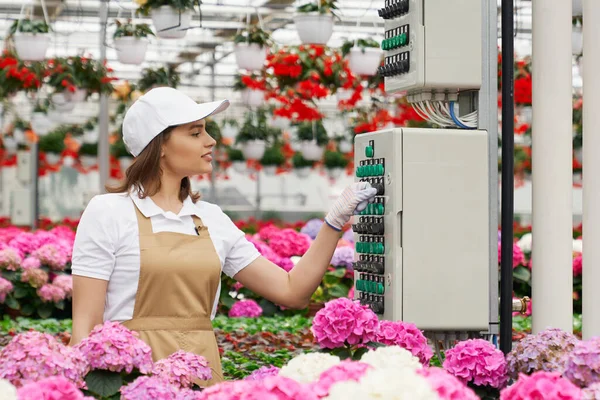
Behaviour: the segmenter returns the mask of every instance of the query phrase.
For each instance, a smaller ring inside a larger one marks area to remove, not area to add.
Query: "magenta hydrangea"
[[[253,390],[257,383],[262,383],[262,381],[242,380],[236,381],[227,381],[214,385],[208,387],[201,392],[197,398],[197,400],[239,400],[246,399],[245,395]]]
[[[312,242],[309,236],[298,232],[290,228],[286,228],[271,235],[269,242],[269,246],[281,257],[301,256],[305,254]]]
[[[13,289],[13,284],[9,281],[1,277],[0,278],[0,303],[2,303],[5,301],[6,297]]]
[[[40,299],[45,302],[56,303],[65,299],[66,298],[66,294],[65,290],[61,287],[50,283],[50,284],[47,283],[38,288],[36,292]]]
[[[465,383],[472,383],[477,386],[489,386],[493,388],[500,389],[505,385],[508,379],[507,372],[507,365],[503,353],[497,349],[488,341],[481,339],[470,339],[459,343],[454,347],[447,350],[445,354],[446,357],[443,363],[444,369]]]
[[[69,298],[72,296],[73,286],[73,280],[71,275],[65,274],[61,274],[56,276],[52,282],[53,285],[62,289],[65,294],[65,297]]]
[[[319,345],[323,348],[335,348],[343,346],[346,344],[353,345],[371,342],[377,337],[379,322],[376,314],[367,306],[362,305],[357,301],[346,298],[339,298],[327,302],[323,308],[317,312],[313,320],[312,332]]]
[[[67,253],[63,249],[58,246],[54,244],[45,244],[33,252],[32,255],[33,256],[40,260],[43,265],[47,265],[51,269],[57,271],[61,271],[65,269],[68,260]]]
[[[331,388],[335,383],[342,381],[359,381],[367,371],[372,368],[369,364],[353,361],[345,360],[322,372],[318,381],[313,383],[310,385],[313,392],[317,397],[322,398],[328,396]]]
[[[401,321],[390,321],[384,320],[379,322],[379,330],[376,341],[388,345],[397,345],[409,351],[415,356],[419,358],[420,362],[424,365],[428,364],[434,353],[429,346],[426,338],[414,323],[410,323]]]
[[[521,265],[525,265],[525,256],[523,252],[517,243],[513,243],[513,268],[515,268]],[[498,263],[502,262],[501,261],[501,244],[502,243],[498,242]]]
[[[272,224],[270,224],[261,228],[258,232],[258,237],[262,240],[267,242],[271,240],[272,236],[280,232],[281,229],[276,226]]]
[[[243,396],[243,400],[263,400],[267,399],[288,400],[317,400],[318,398],[312,391],[309,386],[300,383],[292,379],[278,375],[274,376],[268,377],[261,381],[255,381],[250,390]]]
[[[229,311],[228,316],[238,318],[242,317],[253,318],[260,317],[263,311],[261,307],[255,301],[251,299],[243,300],[235,302]]]
[[[578,342],[569,353],[565,354],[565,365],[564,376],[577,385],[584,387],[600,382],[600,337],[594,337],[590,339]]]
[[[112,321],[106,321],[104,324],[96,326],[87,337],[82,340],[76,347],[82,352],[89,362],[92,369],[109,370],[107,371],[120,372],[125,371],[130,374],[135,368],[143,374],[151,372],[153,367],[151,348],[143,341],[139,337],[138,333],[130,330],[118,322]]]
[[[550,399],[573,400],[581,400],[583,395],[582,390],[568,380],[564,378],[557,372],[538,371],[530,375],[520,374],[518,380],[512,385],[502,390],[500,397],[501,400],[539,400]]]
[[[441,400],[479,400],[479,396],[469,387],[454,376],[441,368],[432,367],[430,368],[424,368],[417,370],[417,373],[425,378],[431,386],[438,394]]]
[[[16,249],[11,247],[8,247],[0,250],[0,269],[5,269],[11,271],[17,271],[19,268],[22,261],[22,256]]]
[[[41,267],[41,263],[39,259],[35,257],[31,256],[30,256],[23,260],[23,261],[21,265],[22,269],[25,270],[37,269]]]
[[[334,252],[332,259],[330,263],[332,266],[339,267],[343,267],[353,271],[353,266],[355,253],[352,247],[341,246],[343,247],[337,247]]]
[[[276,264],[287,272],[290,272],[294,267],[295,266],[293,262],[290,258],[282,257],[281,256],[278,263]]]
[[[5,348],[0,349],[0,378],[10,381],[14,386],[19,387],[27,383],[38,381],[45,378],[61,375],[75,383],[80,387],[83,385],[83,378],[87,373],[89,368],[85,358],[78,349],[66,346],[49,334],[35,331],[31,331],[14,336]]]
[[[579,254],[575,257],[574,257],[572,266],[573,268],[573,274],[576,278],[577,277],[582,275],[582,256],[583,255]]]
[[[140,376],[132,382],[121,388],[121,400],[138,400],[142,399],[165,400],[172,400],[176,398],[180,391],[178,387],[172,384],[166,379],[156,376]]]
[[[324,221],[320,219],[316,218],[308,221],[306,223],[301,229],[300,232],[307,235],[312,239],[314,240],[319,232],[324,223]]]
[[[579,340],[572,333],[563,331],[555,328],[551,328],[534,335],[528,335],[520,341],[516,343],[512,350],[506,357],[509,376],[516,380],[520,373],[529,374],[538,371],[545,371],[550,372],[554,371],[563,372],[565,365],[564,355],[572,351]]]
[[[279,374],[280,368],[275,366],[264,366],[254,371],[243,380],[260,381],[266,378],[271,376],[275,376]]]
[[[167,357],[154,363],[153,374],[161,377],[180,388],[191,388],[196,379],[206,381],[212,379],[212,371],[208,365],[208,361],[202,356],[180,350]]]
[[[87,397],[80,391],[78,387],[69,380],[62,376],[55,376],[42,379],[36,382],[30,382],[18,389],[17,394],[19,400],[81,400],[94,399],[91,397]]]

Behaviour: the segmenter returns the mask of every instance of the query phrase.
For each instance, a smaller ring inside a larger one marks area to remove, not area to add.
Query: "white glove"
[[[368,182],[357,182],[347,187],[336,201],[325,218],[325,222],[335,230],[341,231],[343,227],[350,219],[353,215],[359,213],[365,209],[370,201],[374,198],[377,193],[377,189],[373,188]]]

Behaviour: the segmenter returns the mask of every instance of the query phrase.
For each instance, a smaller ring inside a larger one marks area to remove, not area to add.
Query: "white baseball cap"
[[[128,150],[134,157],[138,156],[151,141],[168,127],[190,123],[221,112],[227,109],[230,104],[228,100],[224,100],[199,104],[181,91],[168,87],[158,87],[150,90],[133,103],[126,113],[123,122],[123,140]]]

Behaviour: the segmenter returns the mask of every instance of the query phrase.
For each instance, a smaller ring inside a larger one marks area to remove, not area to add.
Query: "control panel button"
[[[374,153],[374,150],[372,146],[367,146],[365,149],[365,156],[370,158],[373,157]]]

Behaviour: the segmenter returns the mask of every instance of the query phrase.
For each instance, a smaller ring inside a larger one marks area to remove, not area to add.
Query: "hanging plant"
[[[188,29],[190,29],[192,12],[195,11],[195,5],[199,8],[201,4],[199,0],[135,0],[139,5],[137,12],[144,16],[151,16],[158,37],[169,39],[179,39],[185,37]]]
[[[115,21],[117,28],[113,36],[119,62],[126,64],[133,64],[137,65],[142,63],[145,58],[148,45],[147,37],[155,35],[148,24],[133,24],[130,18],[127,22],[123,23],[119,21]]]
[[[327,44],[333,33],[333,18],[338,16],[334,13],[337,9],[337,5],[335,0],[316,0],[309,3],[301,5],[296,9],[297,13],[294,17],[294,21],[300,40],[305,44]]]
[[[109,75],[114,71],[100,62],[86,57],[78,56],[73,56],[65,58],[55,58],[47,62],[47,84],[54,89],[55,93],[69,93],[68,100],[78,101],[83,100],[93,93],[111,94],[114,89],[112,83],[116,78]]]
[[[244,162],[245,160],[243,152],[240,150],[232,147],[228,147],[227,149],[227,153],[229,161],[233,163],[236,162]]]
[[[377,69],[380,65],[382,61],[383,52],[378,42],[370,38],[363,38],[353,41],[345,41],[341,48],[342,55],[348,59],[349,67],[355,75],[362,76],[370,76],[377,75]]]
[[[323,164],[327,169],[334,169],[338,168],[341,169],[345,169],[349,163],[349,161],[343,153],[336,151],[327,151],[324,153]]]
[[[267,51],[272,43],[271,38],[269,33],[265,31],[259,26],[254,25],[241,32],[234,37],[235,48],[234,51],[237,64],[239,68],[250,71],[263,69],[267,55]]]
[[[155,69],[147,68],[143,70],[141,79],[138,82],[138,88],[140,91],[145,92],[155,87],[163,87],[165,86],[175,88],[180,84],[180,76],[177,71],[177,67],[172,65],[165,67],[160,67]]]
[[[277,144],[265,150],[264,154],[260,161],[261,165],[266,166],[270,166],[279,167],[284,165],[286,160],[285,156],[282,150],[281,145]]]
[[[50,26],[43,20],[22,19],[14,21],[9,30],[7,38],[12,38],[14,42],[16,51],[20,59],[27,61],[41,61],[45,59],[46,53],[50,43]]]
[[[265,94],[269,86],[264,75],[265,74],[250,73],[252,74],[237,74],[234,81],[233,90],[236,91],[241,91],[242,97],[242,101],[247,107],[256,108],[264,104]]]
[[[60,129],[58,129],[52,132],[51,132],[44,136],[41,136],[38,141],[38,147],[40,152],[48,153],[53,154],[61,154],[65,149],[64,138],[65,140],[65,133]]]
[[[326,130],[323,124],[322,120],[318,121],[310,122],[305,122],[298,124],[297,129],[297,139],[300,141],[316,141],[316,144],[320,146],[325,146],[329,142],[329,138]]]
[[[4,100],[15,95],[20,91],[31,92],[36,92],[41,85],[40,74],[35,69],[36,65],[28,67],[13,54],[5,50],[0,56],[0,101]]]

